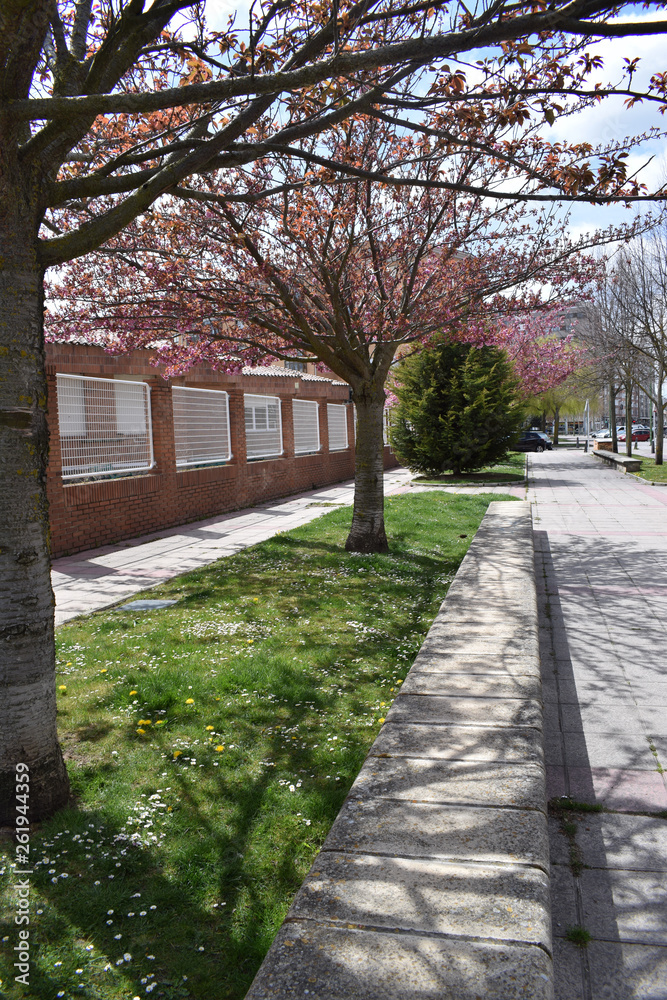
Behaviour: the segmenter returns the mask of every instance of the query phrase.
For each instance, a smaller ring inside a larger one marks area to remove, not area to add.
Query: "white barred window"
[[[340,404],[327,404],[327,411],[329,438],[329,451],[346,450],[348,446],[347,417],[347,409],[346,405]]]
[[[147,383],[121,380],[58,374],[56,384],[63,478],[95,477],[150,470],[154,464],[153,458],[150,407],[150,389]]]
[[[294,399],[292,404],[293,412],[294,447],[296,455],[316,452],[320,450],[318,402]]]
[[[225,391],[173,386],[172,397],[174,424],[174,434],[177,468],[225,462],[231,458],[230,426],[229,417],[229,396]]]
[[[279,397],[245,394],[244,401],[246,441],[246,454],[248,459],[275,457],[282,455],[283,446],[282,439],[281,408]]]

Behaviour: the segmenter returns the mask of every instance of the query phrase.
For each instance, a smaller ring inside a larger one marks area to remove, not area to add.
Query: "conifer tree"
[[[403,360],[397,368],[395,379],[398,402],[392,421],[392,445],[400,461],[414,471],[429,475],[439,475],[450,470],[456,475],[475,470],[499,460],[505,455],[522,421],[523,412],[518,393],[519,382],[504,352],[494,347],[453,342],[444,335],[430,348]]]

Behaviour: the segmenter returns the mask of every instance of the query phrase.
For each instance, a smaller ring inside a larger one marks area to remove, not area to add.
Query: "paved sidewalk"
[[[551,821],[552,892],[557,1000],[667,1000],[667,788],[660,767],[667,765],[667,491],[642,484],[580,452],[558,451],[530,457],[529,497],[533,502],[545,709],[545,743],[549,797],[567,795],[578,802],[602,804],[608,811],[596,814],[579,810]],[[567,927],[583,926],[593,938],[585,949],[566,940]]]
[[[353,504],[354,484],[353,480],[262,504],[258,506],[171,528],[126,541],[54,560],[52,567],[52,583],[56,599],[56,626],[79,615],[107,607],[165,580],[208,564],[266,539],[279,532],[287,531],[319,517],[332,507]],[[411,475],[407,469],[397,468],[384,473],[385,496],[409,492],[420,492],[430,488],[411,486]],[[509,493],[524,498],[525,486],[449,487],[444,490],[451,493]]]
[[[137,538],[54,560],[52,567],[52,583],[56,599],[55,625],[83,614],[109,606],[163,581],[206,565],[264,540],[279,532],[288,531],[320,516],[333,506],[348,505],[353,502],[354,484],[350,481],[218,516],[205,520],[167,529]],[[385,473],[385,494],[392,495],[410,490],[410,474],[407,469],[398,468]]]

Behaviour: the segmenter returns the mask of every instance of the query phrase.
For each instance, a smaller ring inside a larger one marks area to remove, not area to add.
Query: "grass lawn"
[[[633,457],[639,457],[642,462],[641,471],[637,474],[642,478],[656,482],[667,482],[667,464],[660,465],[656,465],[654,459],[641,454],[633,453]]]
[[[488,505],[497,495],[457,496],[435,492],[389,499],[386,512],[392,553],[385,556],[353,556],[342,551],[351,516],[349,509],[332,511],[315,522],[150,590],[148,597],[179,598],[175,606],[159,611],[105,611],[75,621],[58,629],[58,720],[74,792],[74,805],[31,833],[31,982],[28,990],[14,982],[12,950],[18,941],[11,876],[12,843],[0,850],[0,936],[3,940],[0,995],[9,998],[193,998],[211,1000],[243,997],[370,747]]]
[[[423,476],[415,477],[414,482],[423,485],[432,485],[485,484],[507,484],[517,482],[523,482],[525,478],[525,453],[519,452],[509,452],[501,462],[484,467],[476,472],[455,476],[451,473],[447,473],[434,477]]]

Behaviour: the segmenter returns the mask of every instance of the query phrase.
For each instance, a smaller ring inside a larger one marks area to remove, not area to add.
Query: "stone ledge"
[[[520,1000],[553,1000],[548,852],[537,619],[530,506],[526,503],[493,502],[488,511],[413,666],[320,852],[248,993],[247,1000],[444,1000]]]

